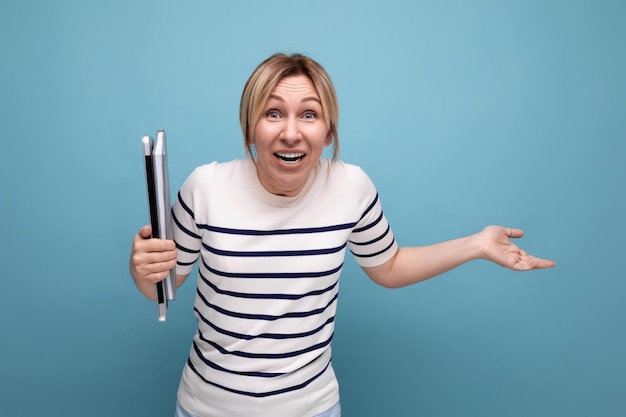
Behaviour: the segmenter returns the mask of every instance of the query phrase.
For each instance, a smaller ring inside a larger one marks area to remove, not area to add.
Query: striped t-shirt
[[[189,274],[199,259],[197,293],[194,308],[198,327],[181,381],[178,397],[184,409],[201,416],[312,416],[332,407],[339,399],[338,389],[331,363],[331,351],[339,281],[346,249],[350,250],[359,264],[366,267],[382,265],[396,253],[397,246],[381,207],[375,187],[365,173],[356,166],[322,159],[298,197],[277,196],[266,191],[258,180],[253,161],[245,159],[224,163],[213,163],[196,168],[183,185],[173,207],[175,236],[177,247],[177,274]]]

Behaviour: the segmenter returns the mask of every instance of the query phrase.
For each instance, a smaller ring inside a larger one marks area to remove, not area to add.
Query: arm
[[[174,241],[151,238],[151,226],[144,226],[140,230],[134,237],[129,262],[129,269],[136,286],[143,295],[152,300],[156,300],[156,283],[166,278],[169,274],[169,270],[176,267],[176,249]],[[176,275],[176,287],[179,287],[184,282],[188,275]]]
[[[400,248],[393,258],[380,266],[363,268],[366,273],[374,282],[389,288],[398,288],[417,283],[441,274],[472,260],[485,259],[507,268],[520,271],[552,267],[556,266],[553,261],[537,258],[527,253],[511,242],[509,238],[521,238],[523,234],[522,230],[497,226],[489,226],[476,234],[428,246]]]

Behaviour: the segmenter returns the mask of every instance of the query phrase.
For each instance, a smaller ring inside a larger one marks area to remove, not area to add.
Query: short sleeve
[[[200,230],[197,226],[197,222],[198,216],[202,216],[206,204],[205,203],[207,184],[214,166],[214,163],[196,168],[184,182],[174,202],[172,210],[174,239],[176,244],[177,252],[177,262],[176,273],[182,275],[186,275],[191,272],[200,254],[202,239]]]
[[[381,201],[374,185],[368,176],[360,168],[352,174],[355,188],[358,193],[358,198],[364,208],[360,219],[349,236],[348,245],[358,264],[363,267],[375,267],[383,264],[392,258],[398,250],[398,246],[388,222],[383,212]]]

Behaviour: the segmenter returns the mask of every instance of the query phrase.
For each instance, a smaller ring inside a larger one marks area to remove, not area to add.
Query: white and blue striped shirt
[[[183,184],[173,208],[177,254],[177,274],[189,274],[199,258],[199,273],[195,306],[198,327],[179,389],[179,400],[187,410],[200,415],[246,415],[299,416],[312,415],[332,407],[338,400],[338,389],[331,363],[331,351],[339,281],[346,249],[351,251],[361,266],[378,266],[389,260],[396,253],[397,245],[382,210],[375,187],[364,172],[356,166],[323,159],[299,195],[287,197],[270,194],[260,184],[252,160],[246,159],[223,163],[213,163],[197,168]]]

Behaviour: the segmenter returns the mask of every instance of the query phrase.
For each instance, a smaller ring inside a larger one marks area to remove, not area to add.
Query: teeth
[[[294,164],[300,161],[301,159],[305,154],[303,153],[276,153],[275,155],[279,157],[283,162],[290,163],[294,163]]]

